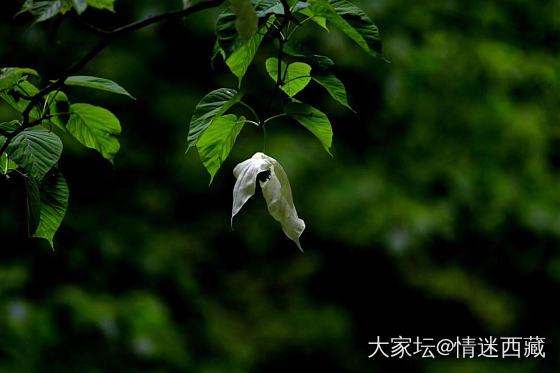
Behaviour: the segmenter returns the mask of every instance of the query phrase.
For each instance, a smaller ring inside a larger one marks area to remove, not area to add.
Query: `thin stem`
[[[263,133],[263,153],[266,153],[266,148],[267,136],[267,132],[266,127],[263,123],[262,127]]]
[[[261,125],[257,122],[249,120],[245,120],[245,123],[250,123],[258,127],[259,126]]]
[[[316,16],[314,15],[308,17],[302,21],[296,24],[292,30],[290,32],[287,37],[287,40],[290,40],[293,35],[298,29],[298,28],[302,26],[306,23],[311,20]]]
[[[240,101],[239,104],[240,104],[249,110],[252,114],[256,120],[256,121],[260,123],[261,121],[258,115],[251,106],[242,101]]]
[[[284,10],[284,17],[280,25],[277,29],[277,36],[279,43],[278,55],[277,78],[275,86],[273,91],[270,97],[266,107],[266,112],[268,116],[275,96],[279,90],[281,85],[283,85],[282,68],[283,51],[284,45],[287,41],[282,32],[289,25],[292,14],[287,0],[281,0],[282,5]],[[263,152],[267,151],[266,150],[266,122],[262,122],[261,126],[263,130]]]
[[[96,28],[96,33],[103,37],[89,52],[73,65],[60,75],[58,79],[46,86],[34,95],[29,97],[30,101],[22,113],[22,125],[15,131],[6,136],[6,140],[0,149],[0,155],[4,154],[12,139],[27,128],[36,125],[38,121],[31,122],[29,117],[32,109],[35,105],[39,105],[44,96],[62,87],[66,78],[78,72],[119,36],[144,28],[148,26],[162,21],[185,17],[202,10],[216,7],[222,4],[225,0],[208,0],[196,4],[187,8],[154,16],[143,20],[134,22],[115,29],[111,31],[107,31]]]
[[[281,114],[276,115],[269,118],[265,120],[263,124],[264,124],[264,125],[273,120],[276,119],[287,116],[285,113],[281,113]]]

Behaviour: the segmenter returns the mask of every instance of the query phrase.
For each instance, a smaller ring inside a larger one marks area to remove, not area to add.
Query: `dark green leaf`
[[[343,83],[332,73],[328,72],[321,72],[317,73],[313,72],[312,75],[313,80],[314,80],[325,88],[331,96],[335,100],[349,109],[354,111],[351,107],[348,102],[346,90]]]
[[[63,131],[66,131],[66,124],[69,118],[70,104],[67,97],[65,93],[61,91],[50,92],[47,98],[48,106],[47,113],[53,115],[50,120],[50,122],[54,123],[57,127]]]
[[[230,108],[241,100],[243,94],[233,89],[224,88],[220,88],[209,93],[200,101],[196,107],[190,122],[187,143],[188,141],[187,152],[192,147],[196,145],[199,138],[206,129],[218,118],[222,115]]]
[[[62,142],[57,135],[40,126],[36,126],[31,128],[26,129],[12,139],[7,149],[7,153],[10,159],[23,168],[33,177],[42,180],[44,176],[58,161],[62,152]]]
[[[0,97],[13,108],[17,111],[21,113],[24,111],[29,103],[29,101],[21,97],[21,95],[32,96],[40,91],[32,84],[25,80],[20,82],[15,86],[13,88],[0,91]],[[30,119],[38,119],[41,115],[41,108],[36,106],[31,110],[30,115]]]
[[[229,154],[235,143],[236,139],[243,127],[245,122],[245,116],[238,117],[235,115],[231,114],[222,116],[215,120],[203,133],[198,140],[197,147],[199,154],[201,160],[211,177],[210,182],[211,183],[216,173]]]
[[[345,0],[313,0],[309,0],[310,5],[309,9],[316,15],[324,17],[344,33],[369,54],[373,56],[381,56],[381,45],[379,33],[376,25],[357,7]]]
[[[332,139],[333,135],[331,123],[330,122],[325,114],[311,106],[300,102],[292,102],[285,106],[285,113],[290,117],[297,121],[310,131],[314,135],[318,138],[326,151],[332,156],[330,152],[330,148],[332,144]]]
[[[378,27],[373,22],[361,9],[352,3],[346,0],[329,0],[329,1],[337,13],[339,15],[345,20],[358,32],[368,45],[369,49],[368,53],[375,55],[381,55],[382,51],[382,45]],[[376,53],[371,53],[372,51]]]
[[[54,236],[65,216],[68,204],[69,191],[66,181],[61,172],[57,169],[53,169],[44,179],[41,183],[40,192],[40,214],[38,224],[32,236],[38,238],[46,239],[54,249],[53,240]]]
[[[286,43],[285,43],[283,51],[287,54],[294,57],[300,57],[305,58],[308,62],[312,64],[314,68],[317,67],[323,70],[327,69],[334,65],[334,61],[328,57],[314,54],[298,43],[292,39]]]
[[[284,9],[283,5],[280,1],[276,0],[270,1],[264,1],[259,3],[257,14],[258,17],[261,18],[271,14],[284,15]],[[298,1],[291,11],[294,13],[306,8],[310,5],[304,2]]]
[[[289,64],[286,70],[286,64],[282,60],[281,74],[284,84],[279,87],[290,97],[293,97],[307,86],[311,79],[311,66],[305,63],[297,62]],[[269,58],[266,62],[266,68],[272,79],[276,82],[278,78],[278,58]]]
[[[41,207],[40,186],[41,182],[40,180],[31,176],[25,176],[25,183],[27,195],[26,206],[27,214],[28,234],[31,238],[39,225]]]
[[[78,86],[96,89],[106,91],[117,94],[125,95],[133,99],[135,99],[128,91],[116,83],[108,79],[90,76],[71,76],[65,80],[64,84],[71,86]]]
[[[83,103],[69,105],[71,113],[66,128],[70,134],[86,147],[97,150],[107,159],[112,163],[120,147],[118,136],[121,132],[121,128],[119,120],[108,110],[104,108]]]
[[[40,76],[35,70],[28,68],[8,67],[10,68],[4,68],[0,69],[0,91],[11,88],[20,80],[22,76],[27,75],[31,75]]]

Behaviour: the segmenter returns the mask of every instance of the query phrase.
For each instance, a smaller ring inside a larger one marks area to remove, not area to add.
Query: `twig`
[[[39,104],[45,95],[61,88],[68,77],[78,72],[84,67],[117,37],[143,28],[159,22],[188,16],[199,11],[219,6],[225,1],[223,0],[208,0],[184,9],[153,16],[143,20],[134,22],[110,31],[106,31],[96,28],[97,32],[102,38],[86,55],[63,73],[58,79],[46,86],[34,95],[29,97],[30,101],[22,113],[22,125],[15,131],[6,136],[6,141],[0,149],[0,156],[4,153],[12,139],[27,128],[42,122],[38,120],[30,123],[29,116],[34,106]]]

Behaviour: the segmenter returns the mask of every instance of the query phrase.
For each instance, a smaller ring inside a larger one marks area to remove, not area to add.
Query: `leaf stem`
[[[263,125],[264,125],[273,120],[279,118],[287,116],[285,113],[281,113],[281,114],[276,115],[269,118],[264,121]]]
[[[239,105],[240,104],[249,110],[252,114],[256,120],[256,121],[260,123],[261,121],[258,115],[252,107],[246,103],[242,101],[239,101]]]
[[[250,123],[258,127],[261,125],[257,122],[249,120],[245,120],[245,123]]]

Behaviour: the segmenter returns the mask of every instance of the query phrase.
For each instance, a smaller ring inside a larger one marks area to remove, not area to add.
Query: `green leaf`
[[[258,27],[258,20],[257,15],[254,8],[251,0],[230,0],[232,12],[236,14],[236,21],[235,25],[238,33],[241,37],[244,42],[248,41],[256,34]]]
[[[88,4],[87,4],[86,0],[72,0],[72,3],[74,8],[78,14],[79,14],[83,13],[86,9]]]
[[[35,23],[39,23],[54,17],[63,9],[63,1],[59,0],[55,0],[53,1],[26,1],[23,8],[20,12],[29,11],[32,15],[36,17]]]
[[[70,109],[70,104],[67,97],[65,93],[61,91],[56,91],[48,94],[47,99],[48,106],[47,113],[53,115],[49,120],[58,127],[62,131],[66,132],[66,123],[68,122]]]
[[[92,7],[99,9],[106,9],[112,12],[114,12],[114,4],[115,0],[86,0],[87,4]]]
[[[213,122],[202,134],[198,140],[197,147],[201,161],[210,174],[210,185],[216,173],[222,164],[227,158],[236,141],[237,137],[241,131],[245,123],[245,116],[238,117],[232,114],[228,114],[220,117]]]
[[[32,235],[33,237],[46,239],[50,244],[54,249],[53,240],[54,236],[61,224],[66,212],[68,204],[69,190],[66,181],[61,172],[57,169],[53,169],[45,178],[41,183],[40,192],[40,211],[39,220],[36,229]]]
[[[127,96],[133,99],[135,99],[129,92],[122,87],[116,83],[108,79],[101,78],[90,76],[71,76],[65,80],[64,84],[71,86],[78,86],[96,89]]]
[[[270,1],[263,1],[259,2],[259,10],[256,15],[261,18],[271,14],[284,15],[284,8],[282,3],[276,0]],[[306,8],[310,5],[304,2],[298,1],[290,12],[294,13],[298,12]]]
[[[334,65],[334,61],[330,58],[325,56],[314,54],[298,43],[292,39],[285,43],[283,51],[284,53],[294,57],[300,57],[304,58],[315,67],[325,70]]]
[[[0,123],[0,128],[1,130],[9,133],[13,132],[19,128],[19,126],[17,123],[17,121],[13,121],[11,122],[4,122]],[[3,137],[3,136],[0,135],[0,147],[3,143],[2,141]]]
[[[202,134],[213,122],[227,111],[231,107],[239,102],[243,96],[243,94],[233,89],[224,88],[220,88],[209,93],[200,101],[196,107],[190,122],[187,142],[188,142],[187,152],[192,147],[196,145],[199,138]]]
[[[292,63],[287,66],[282,60],[281,69],[281,75],[283,83],[280,87],[289,97],[293,97],[307,86],[311,79],[311,66],[305,63],[299,62]],[[266,62],[266,68],[272,79],[276,82],[278,78],[278,58],[269,58]]]
[[[325,17],[330,22],[338,28],[369,54],[376,57],[381,55],[381,41],[377,27],[363,11],[354,5],[345,0],[309,0],[310,5],[309,9],[316,15]]]
[[[311,20],[326,31],[329,31],[328,27],[326,23],[326,18],[324,17],[318,16],[314,14],[312,10],[308,7],[304,7],[306,8],[302,8],[299,12],[304,15],[308,17],[312,17]]]
[[[17,168],[17,164],[12,161],[5,152],[0,156],[0,173],[4,175],[8,174],[9,171]],[[0,125],[0,130],[7,133],[11,133],[16,131],[20,126],[12,122],[2,122]],[[5,144],[6,138],[0,134],[0,148]]]
[[[121,128],[119,120],[108,110],[104,108],[84,103],[70,104],[70,109],[71,113],[66,128],[70,134],[86,147],[97,150],[107,159],[112,163],[119,150],[120,146],[118,138],[121,132]]]
[[[262,26],[256,34],[245,44],[236,49],[229,57],[225,58],[225,62],[233,74],[238,78],[239,86],[241,86],[242,80],[253,60],[260,45],[270,26],[274,21],[275,17],[271,16],[268,23]]]
[[[354,112],[354,111],[348,102],[346,90],[343,83],[332,73],[328,72],[324,73],[318,73],[312,72],[312,79],[321,85],[326,89],[333,99],[346,107]]]
[[[29,68],[9,67],[0,69],[0,91],[13,87],[20,80],[23,75],[31,75],[40,76],[35,70]]]
[[[41,203],[40,190],[41,180],[40,180],[29,175],[25,177],[25,184],[27,195],[26,206],[27,214],[28,234],[31,238],[39,225],[41,209]]]
[[[0,91],[0,97],[13,108],[17,111],[21,113],[24,111],[29,103],[29,100],[24,99],[19,95],[32,96],[39,92],[38,88],[29,82],[25,80],[20,82],[15,86],[10,89]],[[38,119],[41,115],[41,111],[39,107],[34,107],[30,113],[30,119]]]
[[[10,170],[17,169],[17,164],[16,164],[10,159],[9,158],[6,153],[3,153],[0,157],[0,172],[4,175],[8,174]]]
[[[235,14],[229,9],[225,9],[217,18],[215,29],[217,39],[216,40],[220,50],[224,53],[224,59],[226,59],[237,49],[242,45],[241,39],[240,39],[235,26],[236,18]]]
[[[310,131],[314,135],[318,138],[326,151],[332,156],[330,150],[332,143],[332,139],[333,135],[331,123],[325,114],[311,106],[307,104],[299,102],[292,102],[285,106],[285,113],[290,117],[297,121]]]
[[[377,56],[382,55],[382,43],[378,28],[375,24],[364,11],[352,3],[346,0],[329,0],[336,12],[354,28],[368,44],[370,51],[367,53],[376,52],[372,54]]]
[[[36,126],[31,128],[26,129],[12,139],[7,149],[7,153],[10,159],[23,168],[33,177],[42,180],[45,175],[58,161],[61,155],[63,146],[59,137],[55,134],[40,126]]]

